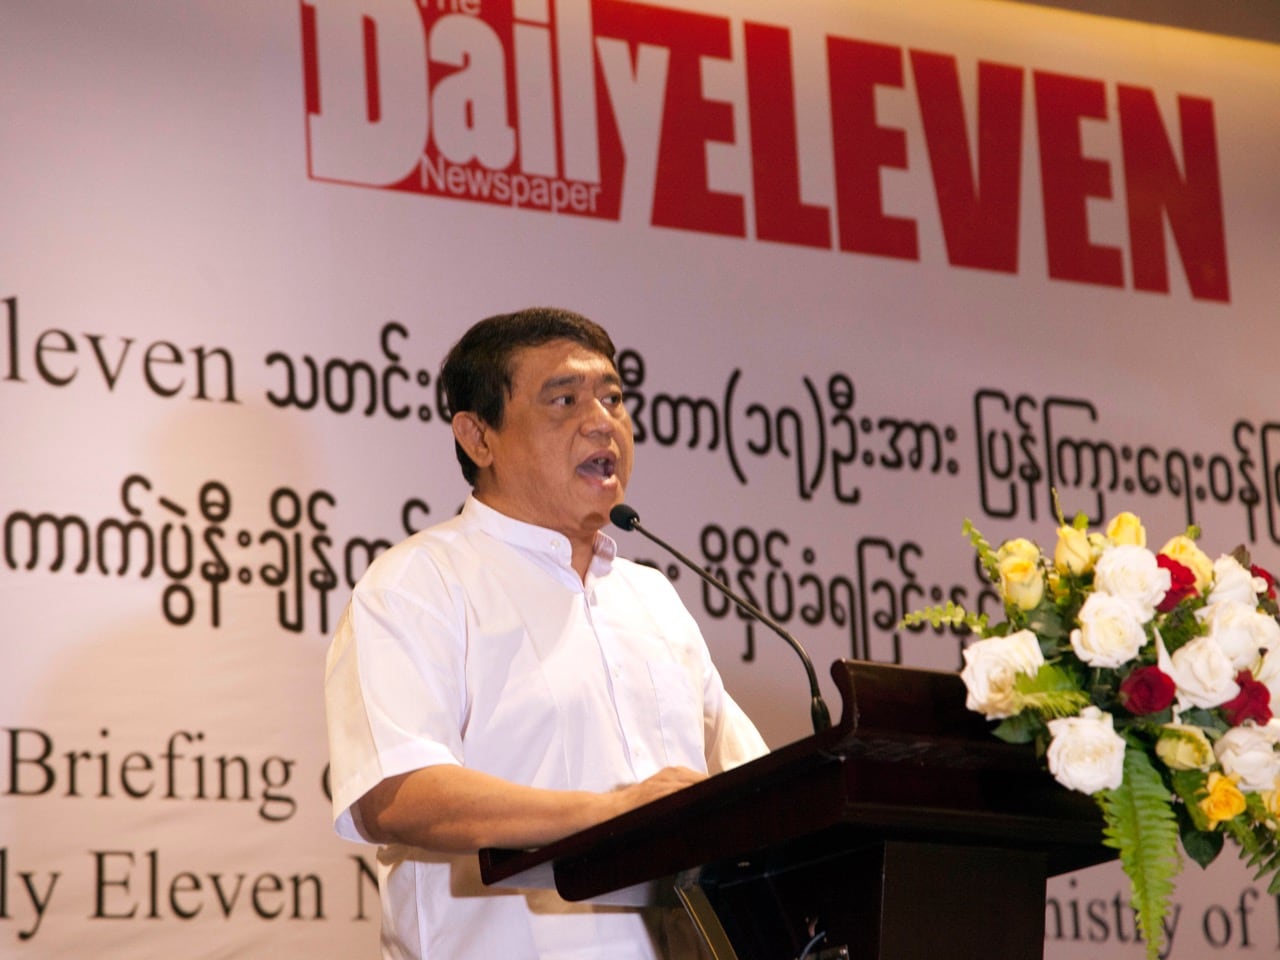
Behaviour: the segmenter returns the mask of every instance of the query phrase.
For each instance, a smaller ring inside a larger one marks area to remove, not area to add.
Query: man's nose
[[[582,426],[583,431],[587,433],[612,433],[616,426],[616,413],[612,410],[599,398],[594,398],[589,402],[583,417]]]

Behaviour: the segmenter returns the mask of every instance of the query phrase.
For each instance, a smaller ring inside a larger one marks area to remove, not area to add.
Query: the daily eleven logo
[[[651,225],[912,260],[920,259],[920,219],[892,209],[883,187],[886,176],[911,176],[932,196],[949,264],[1016,274],[1023,231],[1041,229],[1049,277],[1157,292],[1170,291],[1170,263],[1180,265],[1191,297],[1227,302],[1229,289],[1217,139],[1212,101],[1193,95],[1159,98],[1150,88],[836,35],[821,36],[825,88],[798,93],[797,41],[789,26],[621,0],[300,0],[309,174],[313,179],[608,220],[634,217]],[[709,152],[743,150],[750,166],[749,185],[738,192],[712,186]],[[798,94],[821,102],[830,136],[820,149],[800,137]],[[1125,242],[1091,237],[1089,206],[1112,205],[1128,228]],[[900,97],[924,149],[908,151],[907,131],[879,114],[884,95]],[[802,194],[801,164],[820,166],[831,181],[826,202]],[[730,98],[721,89],[725,75],[737,79]],[[1037,168],[1024,177],[1024,156]],[[793,9],[779,1],[779,18]]]

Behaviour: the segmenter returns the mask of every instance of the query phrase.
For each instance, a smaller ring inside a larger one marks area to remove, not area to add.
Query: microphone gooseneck
[[[771,629],[790,645],[800,658],[807,673],[811,697],[811,717],[815,733],[820,733],[832,727],[829,710],[820,693],[816,673],[809,657],[799,642],[779,624],[750,602],[741,597],[678,550],[642,526],[637,511],[623,502],[613,507],[610,513],[610,521],[621,530],[638,532],[664,549],[710,585],[722,593],[748,614]]]

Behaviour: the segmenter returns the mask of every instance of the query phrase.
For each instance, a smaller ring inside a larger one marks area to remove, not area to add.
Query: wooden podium
[[[844,702],[837,726],[536,851],[481,850],[481,875],[487,884],[555,888],[564,899],[636,902],[637,893],[673,891],[689,910],[717,960],[837,960],[1027,960],[1043,956],[1045,881],[1050,876],[1113,859],[1115,852],[1101,845],[1102,819],[1093,799],[1061,788],[1040,766],[1029,747],[1006,744],[991,736],[989,722],[964,707],[965,691],[959,675],[854,661],[836,661],[831,670]]]

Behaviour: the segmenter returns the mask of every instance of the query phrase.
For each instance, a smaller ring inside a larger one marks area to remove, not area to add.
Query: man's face
[[[507,400],[501,429],[484,428],[491,460],[476,490],[482,501],[513,518],[556,530],[578,543],[589,542],[608,521],[609,510],[622,500],[632,467],[634,451],[632,425],[622,399],[621,384],[611,360],[572,341],[560,340],[518,350],[512,360],[512,390]]]

